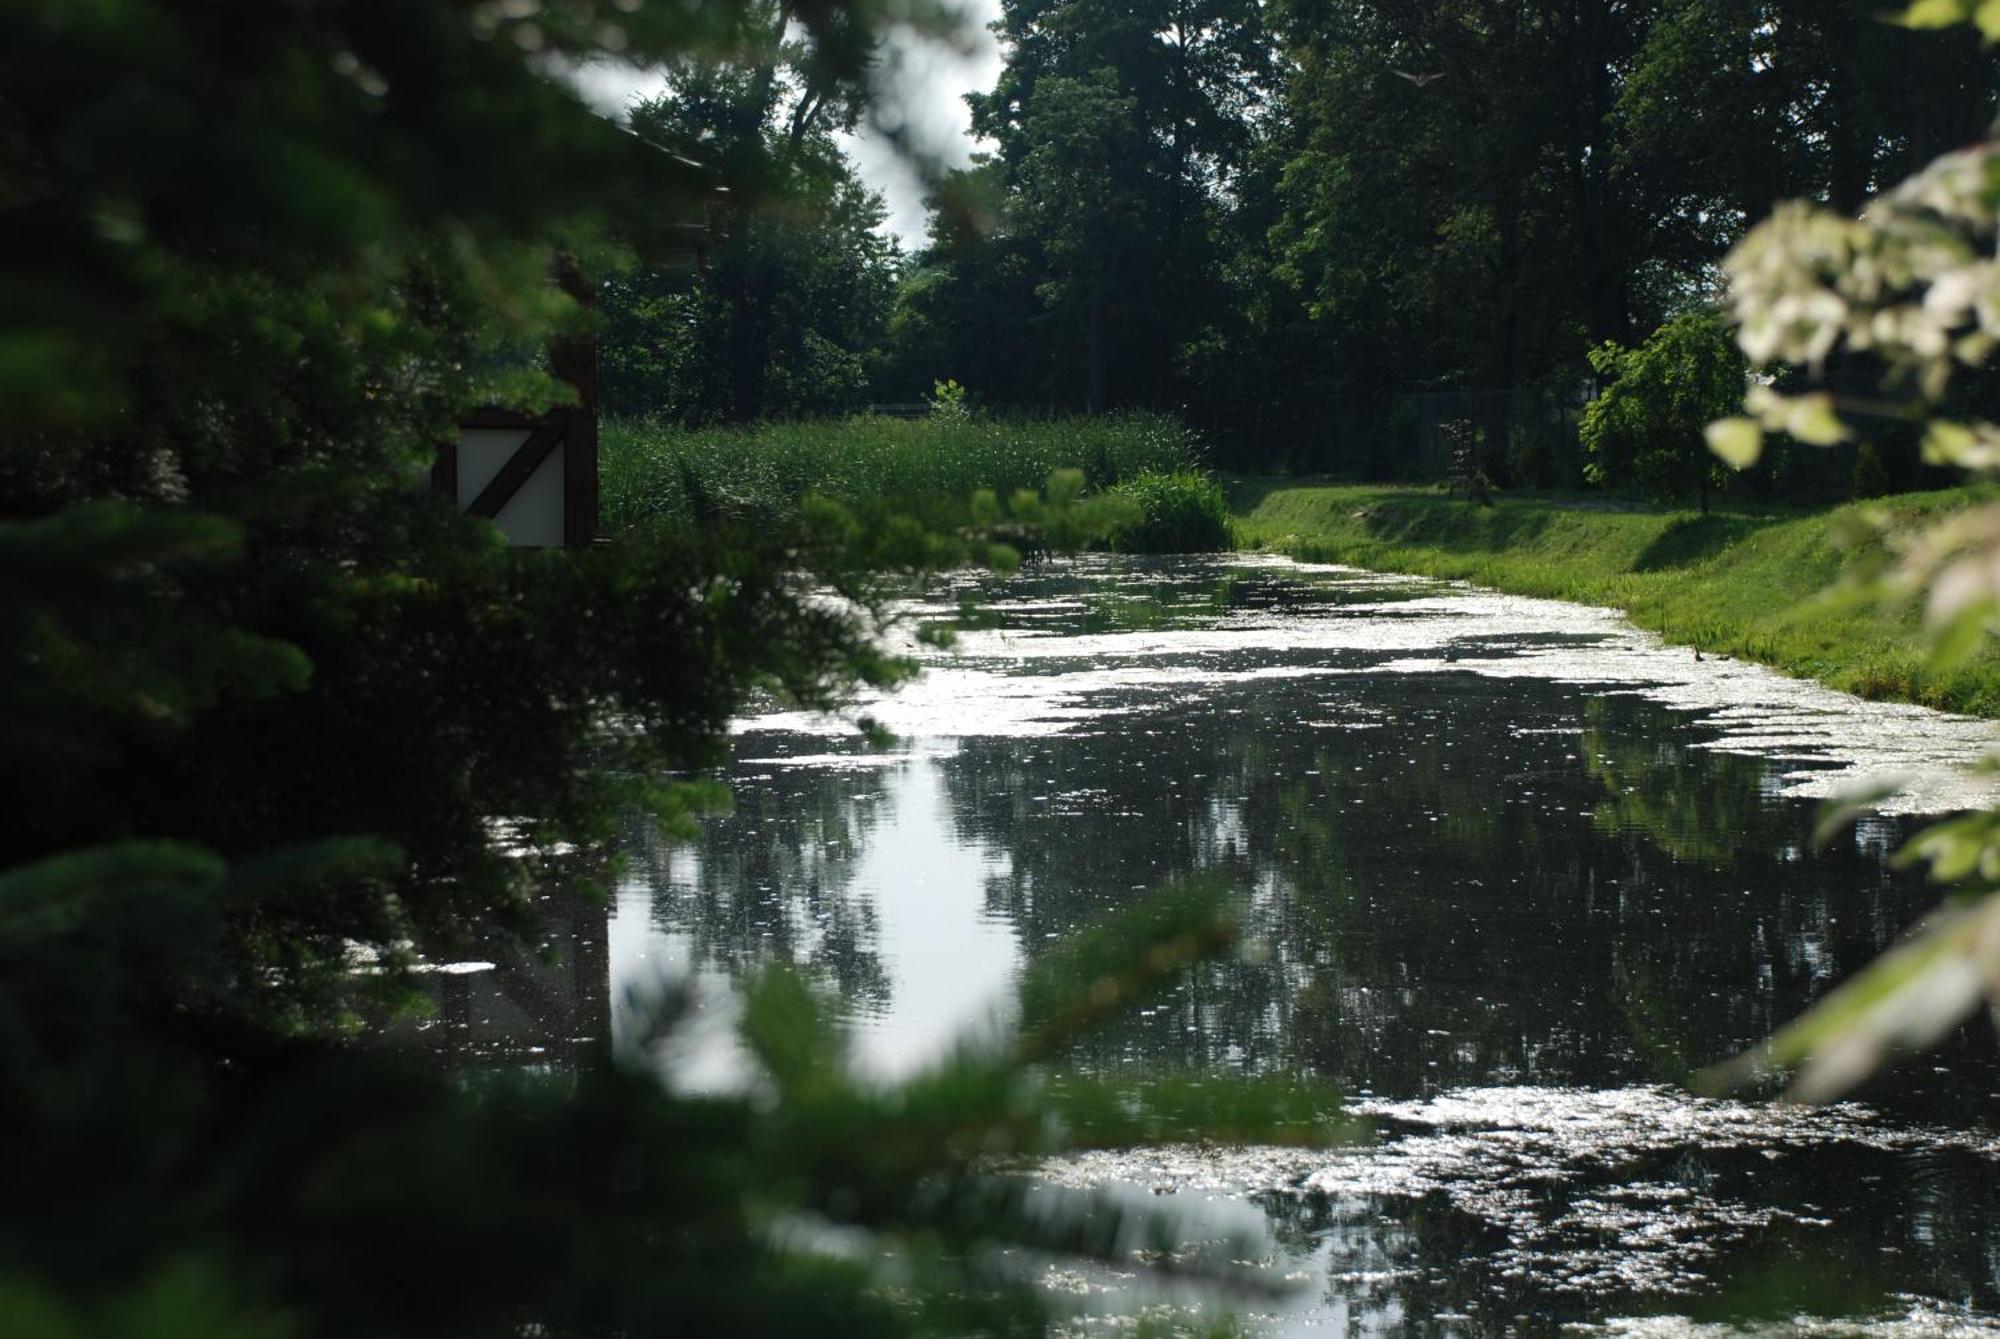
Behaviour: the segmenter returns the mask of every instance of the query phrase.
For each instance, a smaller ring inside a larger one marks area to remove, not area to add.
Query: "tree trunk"
[[[1516,388],[1520,274],[1521,267],[1514,200],[1503,197],[1496,212],[1499,231],[1497,302],[1492,333],[1490,386],[1481,409],[1484,448],[1482,466],[1489,479],[1502,488],[1512,484],[1508,455],[1512,400]]]
[[[1104,294],[1098,292],[1091,297],[1087,320],[1086,343],[1086,411],[1092,415],[1104,413],[1110,408],[1110,373],[1109,369],[1110,339],[1109,302]]]
[[[770,331],[773,297],[766,275],[746,273],[732,294],[730,346],[731,421],[739,423],[752,422],[762,415],[764,390],[770,354]]]
[[[1632,343],[1628,266],[1619,198],[1610,176],[1613,151],[1608,132],[1614,96],[1609,26],[1613,21],[1600,2],[1580,5],[1575,15],[1568,58],[1577,83],[1571,87],[1569,169],[1592,343],[1611,341],[1624,345]]]

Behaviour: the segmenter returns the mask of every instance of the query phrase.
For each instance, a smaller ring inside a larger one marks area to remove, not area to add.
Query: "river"
[[[1046,1170],[1050,1187],[1093,1186],[1185,1205],[1193,1223],[1256,1228],[1266,1271],[1297,1286],[1247,1303],[1260,1333],[1732,1333],[1765,1316],[1783,1333],[2000,1333],[2000,1063],[1984,1020],[1841,1105],[1820,1110],[1690,1096],[1691,1073],[1752,1045],[1890,943],[1937,895],[1889,856],[1930,814],[1992,801],[1991,791],[1955,771],[2000,742],[1994,725],[1849,698],[1756,667],[1665,646],[1606,611],[1265,557],[1056,562],[1015,577],[961,576],[918,614],[943,618],[976,597],[984,620],[902,691],[859,706],[898,738],[871,750],[847,721],[770,709],[737,723],[732,781],[738,806],[687,847],[642,843],[602,946],[614,1032],[627,1025],[627,998],[665,974],[703,983],[704,1023],[674,1062],[679,1083],[731,1083],[729,980],[748,964],[785,957],[834,984],[849,1005],[859,1064],[888,1075],[922,1064],[962,1029],[989,1023],[1021,963],[1070,930],[1180,874],[1218,870],[1243,891],[1247,943],[1091,1041],[1076,1063],[1308,1073],[1339,1088],[1374,1133],[1334,1154],[1195,1148],[1069,1160]],[[1884,774],[1908,779],[1906,794],[1826,846],[1812,837],[1824,798]],[[1106,1270],[1053,1279],[1096,1311],[1132,1304],[1134,1282]]]

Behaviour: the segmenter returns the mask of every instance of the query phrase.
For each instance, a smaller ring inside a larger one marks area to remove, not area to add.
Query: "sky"
[[[933,41],[892,34],[887,43],[876,116],[905,121],[913,148],[945,166],[963,166],[980,146],[971,136],[964,93],[992,89],[1002,65],[998,41],[984,26],[998,16],[1000,0],[962,0],[966,20],[966,50],[956,50]],[[887,227],[910,250],[922,244],[926,223],[921,174],[877,128],[868,126],[842,139],[863,180],[885,197],[889,215]],[[586,97],[607,114],[621,114],[632,101],[660,93],[666,80],[660,71],[620,63],[600,62],[582,67],[572,75]]]

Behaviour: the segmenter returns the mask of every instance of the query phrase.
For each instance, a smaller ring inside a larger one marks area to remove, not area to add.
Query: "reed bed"
[[[869,416],[688,430],[645,420],[607,420],[601,431],[602,517],[608,534],[659,521],[691,521],[710,508],[748,514],[787,512],[813,493],[867,508],[892,508],[931,518],[965,506],[975,490],[992,489],[1003,498],[1020,489],[1040,489],[1057,469],[1081,469],[1092,492],[1146,476],[1183,474],[1201,468],[1197,435],[1169,416],[1133,413],[1089,418],[1021,419],[935,417],[916,420]]]

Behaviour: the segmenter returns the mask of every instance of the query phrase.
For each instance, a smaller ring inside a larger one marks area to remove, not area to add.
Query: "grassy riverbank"
[[[1671,641],[1761,662],[1862,696],[1897,699],[2000,718],[2000,657],[1989,652],[1950,672],[1934,671],[1914,610],[1884,610],[1839,591],[1850,556],[1836,540],[1855,507],[1806,512],[1694,512],[1612,507],[1599,500],[1559,496],[1509,496],[1487,509],[1427,489],[1239,479],[1231,492],[1242,542],[1305,559],[1465,580],[1511,592],[1616,607]],[[1865,505],[1914,521],[1997,494],[1963,489],[1893,497]]]
[[[1199,440],[1176,420],[1160,415],[1128,414],[1102,417],[1035,420],[862,417],[689,430],[639,420],[607,421],[602,436],[602,510],[606,532],[615,533],[655,519],[686,520],[708,505],[756,514],[789,511],[810,493],[864,507],[881,507],[949,523],[978,489],[993,489],[1003,500],[1019,489],[1040,490],[1057,469],[1080,469],[1092,491],[1151,476],[1182,474],[1199,468]]]

